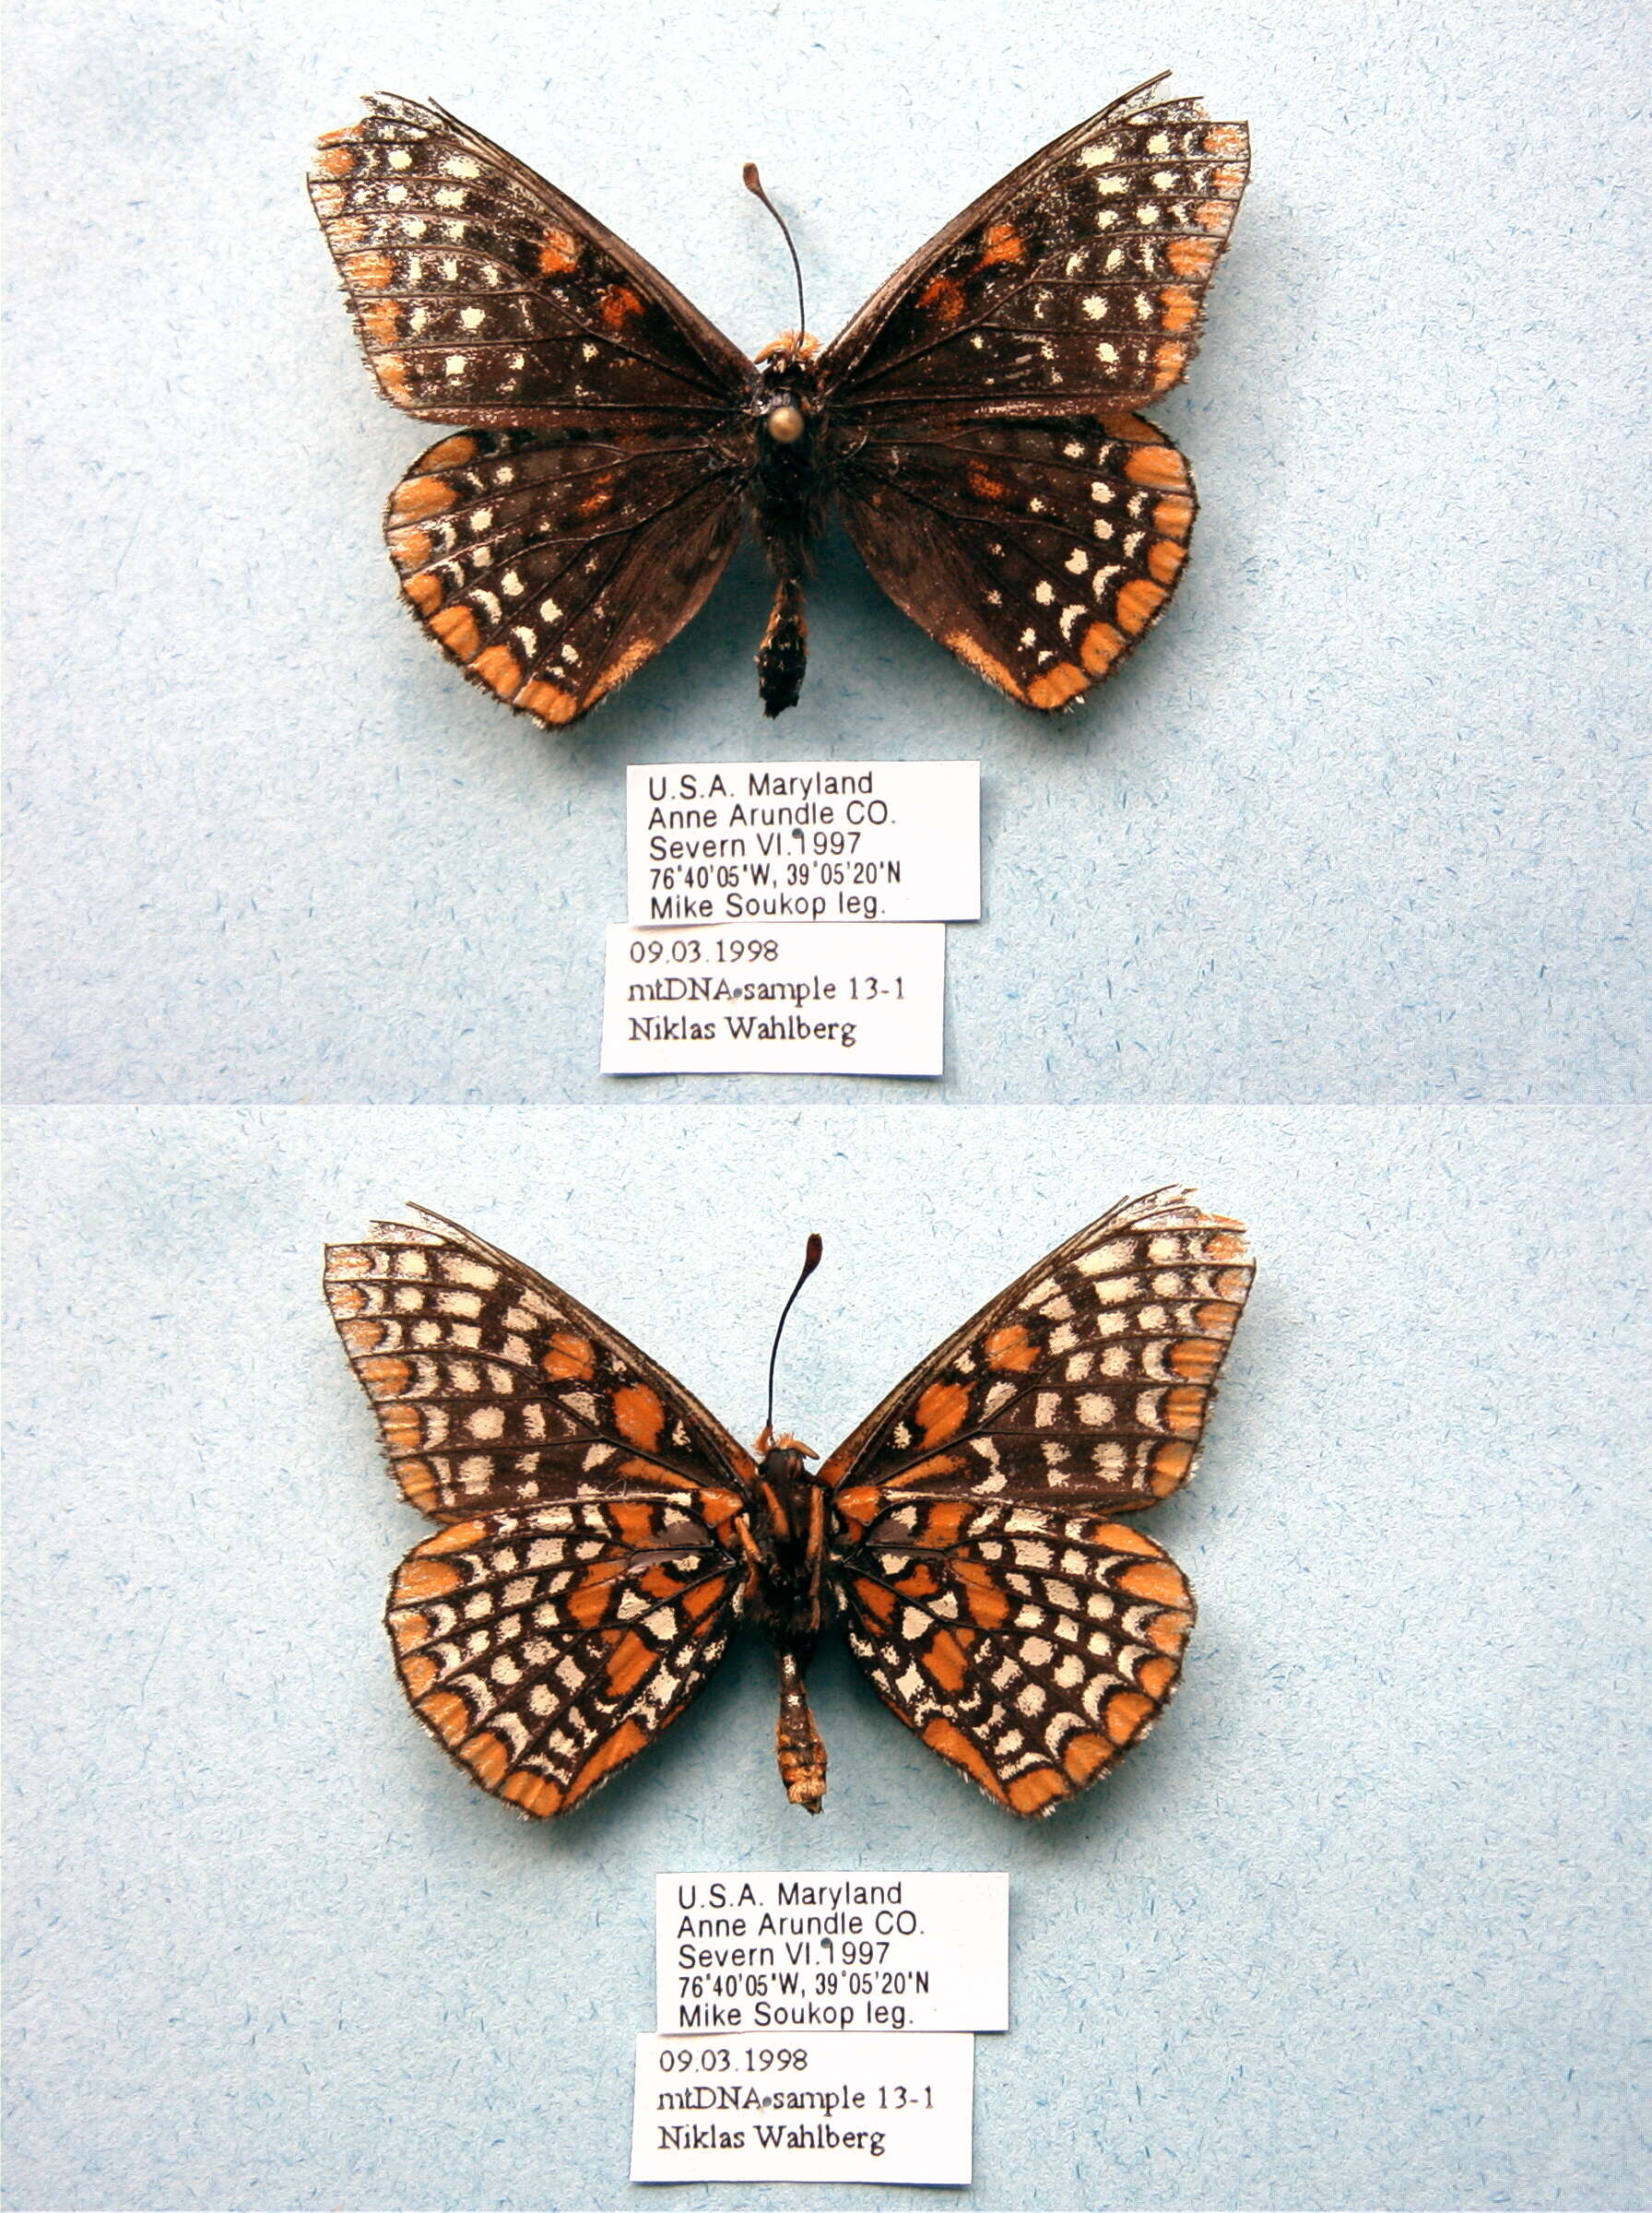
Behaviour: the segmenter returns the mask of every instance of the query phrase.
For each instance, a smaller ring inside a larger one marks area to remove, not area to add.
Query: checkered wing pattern
[[[1241,1225],[1198,1210],[1184,1191],[1163,1191],[1127,1202],[1061,1247],[986,1306],[895,1389],[820,1471],[834,1502],[833,1578],[852,1648],[886,1701],[934,1747],[1019,1814],[1042,1814],[1098,1776],[1145,1730],[1173,1689],[1193,1605],[1184,1579],[1157,1545],[1115,1518],[1150,1506],[1188,1480],[1220,1368],[1252,1280]]]
[[[597,1497],[517,1512],[499,1512],[450,1524],[409,1553],[395,1578],[386,1618],[404,1689],[420,1721],[484,1788],[537,1818],[567,1812],[653,1741],[687,1706],[722,1654],[741,1604],[740,1570],[705,1521],[674,1500]]]
[[[548,727],[563,727],[587,711],[658,652],[697,612],[722,573],[740,532],[740,471],[713,444],[641,430],[621,440],[574,432],[484,430],[453,435],[428,451],[398,486],[386,511],[386,538],[406,597],[422,624],[468,679]]]
[[[324,1286],[348,1355],[375,1410],[396,1481],[410,1502],[444,1527],[407,1556],[394,1583],[388,1623],[404,1686],[420,1718],[482,1785],[537,1817],[564,1811],[653,1739],[685,1706],[722,1651],[741,1604],[746,1504],[755,1472],[749,1456],[690,1393],[614,1330],[538,1273],[456,1225],[428,1213],[421,1224],[379,1223],[361,1242],[328,1248]]]
[[[1068,706],[1117,665],[1164,609],[1182,571],[1196,508],[1189,471],[1170,441],[1133,411],[1180,381],[1198,344],[1204,290],[1227,237],[1247,174],[1247,135],[1243,124],[1210,122],[1197,100],[1152,101],[1148,85],[1055,141],[965,211],[899,271],[822,356],[821,378],[832,384],[845,525],[877,581],[912,619],[977,673],[1024,705],[1045,712]]]
[[[1162,614],[1179,579],[1197,509],[1185,460],[1165,436],[1139,416],[1122,412],[1091,420],[1022,421],[968,416],[881,423],[844,462],[841,475],[845,527],[879,583],[903,611],[979,675],[1023,705],[1047,711],[1069,705],[1117,665]]]
[[[310,177],[311,196],[348,294],[366,359],[386,397],[422,420],[471,426],[594,430],[710,426],[743,394],[749,366],[738,349],[636,252],[547,181],[442,109],[375,94],[362,121],[321,139]]]
[[[1247,178],[1248,137],[1244,124],[1211,122],[1197,99],[1150,100],[1160,77],[1130,93],[1034,154],[950,223],[894,274],[822,354],[821,377],[837,388],[839,408],[852,423],[891,414],[951,410],[1023,418],[1122,410],[1145,405],[1180,382],[1198,343],[1204,290],[1224,246]]]

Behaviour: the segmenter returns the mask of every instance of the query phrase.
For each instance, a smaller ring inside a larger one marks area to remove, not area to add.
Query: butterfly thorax
[[[752,1521],[757,1556],[749,1587],[747,1619],[780,1649],[806,1657],[816,1642],[821,1627],[821,1581],[824,1555],[824,1505],[819,1483],[809,1475],[803,1452],[787,1443],[768,1450],[760,1463]]]
[[[807,657],[802,585],[811,567],[810,550],[824,525],[830,479],[824,463],[828,427],[815,358],[816,341],[801,334],[786,334],[759,356],[749,400],[755,450],[748,491],[752,520],[777,587],[769,622],[758,657],[761,696],[771,717],[795,703],[801,689]]]

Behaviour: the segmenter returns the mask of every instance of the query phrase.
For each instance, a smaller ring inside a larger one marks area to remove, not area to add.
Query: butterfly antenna
[[[798,335],[800,342],[807,327],[801,265],[788,226],[762,185],[757,165],[749,161],[743,166],[742,176],[745,186],[769,211],[781,230],[793,264],[797,293],[798,314]],[[805,1276],[811,1271],[806,1268]]]
[[[775,1332],[769,1363],[767,1407],[764,1436],[772,1436],[775,1375],[778,1349],[787,1317],[805,1284],[820,1264],[824,1249],[820,1235],[811,1233],[807,1240],[805,1262],[782,1312]]]

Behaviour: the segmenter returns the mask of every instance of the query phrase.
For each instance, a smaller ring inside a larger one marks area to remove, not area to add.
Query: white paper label
[[[944,924],[806,924],[663,932],[613,926],[608,931],[601,1071],[608,1074],[760,1071],[938,1076],[942,1072],[945,936]]]
[[[627,771],[628,917],[633,926],[767,926],[786,922],[845,922],[975,919],[980,914],[979,763],[799,763],[633,766]]]
[[[638,2036],[631,2176],[633,2182],[789,2180],[966,2184],[972,2180],[973,2037],[961,2035],[832,2035],[775,2038]]]
[[[854,1874],[714,1873],[656,1876],[656,2029],[663,2032],[742,2031],[769,2037],[792,2031],[1002,2030],[1008,2028],[1008,1876],[1003,1874]]]

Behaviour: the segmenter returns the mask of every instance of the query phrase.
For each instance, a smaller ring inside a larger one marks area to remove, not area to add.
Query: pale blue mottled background
[[[1646,444],[1647,9],[1621,0],[1395,0],[1374,6],[1120,0],[687,0],[679,6],[517,0],[166,0],[140,8],[41,0],[13,9],[13,1097],[90,1100],[580,1099],[623,1088],[596,1075],[600,927],[621,915],[621,768],[651,758],[980,757],[986,770],[987,919],[952,935],[950,1098],[1596,1099],[1645,1096],[1646,1024],[1634,753],[1645,724]],[[761,345],[793,316],[781,244],[738,180],[749,156],[796,219],[817,328],[830,334],[910,248],[1034,145],[1162,66],[1255,128],[1257,173],[1191,384],[1159,411],[1190,454],[1206,504],[1189,581],[1150,646],[1078,716],[1040,724],[984,689],[882,601],[845,549],[828,553],[813,602],[814,669],[801,710],[765,728],[750,671],[763,593],[748,563],[672,651],[572,737],[549,738],[463,685],[400,610],[378,530],[385,493],[431,434],[381,401],[361,367],[301,184],[308,141],[374,86],[442,98],[613,221],[745,345]],[[848,1097],[841,1079],[748,1081],[742,1099]],[[727,1098],[728,1079],[632,1082],[638,1098]]]
[[[1652,2179],[1633,2100],[1648,2024],[1634,1988],[1646,1872],[1646,1115],[1636,1110],[1117,1108],[907,1116],[890,1109],[703,1111],[673,1141],[661,1117],[603,1109],[58,1109],[13,1115],[9,2193],[17,2207],[934,2207],[919,2191],[626,2185],[631,2038],[650,2022],[652,1876],[685,1866],[1008,1868],[1012,1881],[1012,2032],[979,2044],[975,2187],[980,2207],[1634,2207]],[[416,1195],[521,1252],[636,1335],[747,1436],[758,1426],[767,1334],[810,1227],[828,1242],[784,1357],[780,1416],[824,1450],[975,1303],[1115,1198],[1172,1174],[1251,1221],[1261,1268],[1195,1486],[1151,1519],[1199,1589],[1202,1618],[1174,1711],[1115,1780],[1048,1824],[1015,1825],[896,1724],[839,1651],[815,1675],[832,1788],[819,1823],[785,1805],[773,1770],[772,1671],[744,1648],[683,1723],[565,1828],[531,1828],[468,1785],[407,1714],[378,1621],[387,1572],[427,1526],[397,1498],[318,1295],[319,1245]]]

